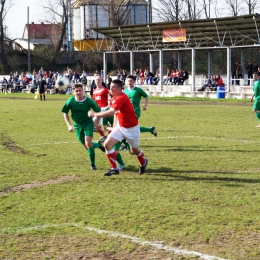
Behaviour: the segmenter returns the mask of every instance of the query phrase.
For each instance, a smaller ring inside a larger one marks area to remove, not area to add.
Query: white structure
[[[74,40],[80,40],[98,38],[103,38],[103,35],[92,31],[91,28],[100,27],[106,27],[113,26],[109,18],[109,7],[108,3],[111,3],[111,1],[105,0],[77,0],[72,4],[73,14],[73,28]],[[121,3],[121,8],[120,13],[124,15],[124,25],[141,24],[148,23],[149,19],[149,15],[148,2],[144,0],[139,0],[123,1],[117,3]]]

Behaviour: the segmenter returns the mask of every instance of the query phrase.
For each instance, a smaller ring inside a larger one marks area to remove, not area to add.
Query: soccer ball
[[[60,90],[64,90],[64,92],[67,88],[69,84],[70,83],[68,78],[66,77],[62,77],[58,78],[55,84],[55,88]]]

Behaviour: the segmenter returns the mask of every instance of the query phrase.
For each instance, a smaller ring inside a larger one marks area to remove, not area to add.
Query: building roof
[[[108,27],[91,28],[95,31],[104,35],[108,38],[113,40],[113,44],[107,46],[108,51],[112,50],[116,46],[121,50],[150,50],[169,49],[192,48],[233,47],[255,45],[260,45],[260,40],[259,36],[260,32],[260,14],[253,14],[243,16],[196,20],[188,20],[157,23],[144,24]],[[186,29],[186,41],[167,42],[163,42],[162,35],[162,31],[168,29]]]
[[[60,35],[61,31],[61,25],[59,24],[44,24],[43,22],[39,24],[35,24],[33,21],[30,25],[29,23],[30,37],[32,39],[48,39],[53,37],[54,36]],[[21,38],[28,39],[28,24],[26,24],[24,28],[23,37]]]
[[[76,9],[77,8],[81,7],[79,6],[90,5],[108,5],[109,1],[107,0],[77,0],[71,4],[71,7]],[[125,4],[138,5],[148,5],[148,2],[144,0],[130,0],[130,2],[126,0],[125,0]],[[118,4],[122,5],[123,0],[114,0],[114,3],[115,5],[117,1],[118,3]]]

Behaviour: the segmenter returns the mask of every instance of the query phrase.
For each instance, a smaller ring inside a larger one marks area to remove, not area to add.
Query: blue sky
[[[42,6],[42,1],[36,0],[10,0],[12,1],[13,5],[9,10],[6,16],[5,20],[5,24],[7,27],[7,33],[8,37],[12,39],[17,38],[22,38],[23,32],[25,25],[27,22],[27,9],[29,5],[29,22],[39,23],[40,22],[44,22],[45,18],[45,14],[44,10]]]

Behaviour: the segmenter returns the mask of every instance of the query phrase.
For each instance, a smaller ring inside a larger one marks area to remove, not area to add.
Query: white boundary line
[[[205,254],[194,251],[190,251],[182,249],[175,248],[163,245],[163,243],[143,240],[139,238],[127,235],[121,234],[116,232],[103,230],[88,226],[84,226],[80,224],[76,223],[65,223],[63,224],[48,224],[25,228],[4,228],[0,230],[2,234],[3,232],[4,234],[13,233],[19,233],[31,231],[35,231],[53,227],[73,226],[76,227],[81,228],[81,229],[95,232],[99,234],[106,234],[112,237],[118,237],[130,240],[135,243],[142,245],[148,245],[167,252],[173,252],[177,254],[184,255],[195,255],[205,260],[226,260],[228,259],[220,258],[218,257]]]
[[[188,138],[197,139],[205,139],[215,141],[224,141],[233,142],[250,143],[260,143],[260,142],[255,141],[251,140],[245,140],[239,139],[241,140],[233,139],[229,139],[212,137],[194,136],[169,136],[167,137],[156,137],[144,138],[140,138],[140,140],[157,140],[176,139]],[[48,145],[52,145],[71,144],[77,144],[80,142],[76,141],[72,141],[74,142],[59,142],[47,143],[29,144],[22,145],[20,144],[16,144],[19,146],[35,146]]]

